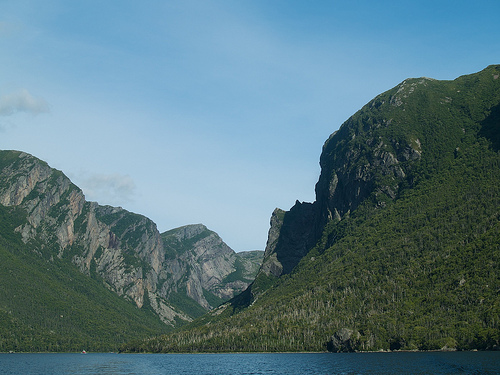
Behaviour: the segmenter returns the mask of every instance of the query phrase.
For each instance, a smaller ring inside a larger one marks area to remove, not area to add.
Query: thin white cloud
[[[130,202],[132,201],[135,194],[136,186],[134,180],[129,176],[115,173],[113,174],[101,174],[81,175],[76,183],[84,192],[88,200],[93,201],[97,201],[101,204],[106,205],[119,205]]]
[[[21,89],[11,93],[0,97],[0,116],[9,116],[19,112],[26,112],[35,115],[40,113],[49,112],[50,110],[48,102],[44,99],[40,97],[35,97],[29,93],[29,91],[25,89]]]

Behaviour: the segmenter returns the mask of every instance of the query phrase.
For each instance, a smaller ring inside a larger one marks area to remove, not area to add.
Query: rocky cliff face
[[[317,240],[320,233],[318,213],[318,207],[316,203],[298,202],[288,211],[277,209],[272,214],[268,239],[265,251],[264,261],[261,270],[267,275],[278,276],[289,273],[307,253]]]
[[[262,257],[257,251],[255,257],[249,260],[248,253],[236,253],[224,243],[216,233],[209,230],[202,224],[183,226],[164,233],[162,237],[167,257],[165,272],[171,276],[165,283],[163,287],[167,295],[172,292],[186,291],[187,296],[193,299],[200,305],[206,309],[211,309],[223,301],[227,300],[245,289],[254,278]]]
[[[81,214],[85,203],[85,199],[82,192],[65,177],[61,172],[53,170],[45,163],[25,153],[17,152],[2,151],[0,194],[0,204],[7,206],[22,206],[27,212],[27,222],[15,230],[21,233],[24,243],[33,242],[36,251],[42,252],[44,248],[43,241],[53,241],[57,248],[57,255],[61,256],[66,248],[72,245],[76,237],[74,226],[76,218]]]
[[[421,171],[437,170],[444,159],[460,153],[460,145],[477,132],[476,121],[481,121],[483,135],[488,137],[497,149],[499,143],[492,129],[498,125],[498,108],[491,97],[491,103],[482,102],[471,105],[467,87],[474,87],[484,91],[491,90],[498,81],[498,66],[492,66],[475,75],[465,76],[449,82],[424,78],[408,79],[392,89],[376,97],[350,118],[325,141],[320,159],[321,173],[315,188],[317,200],[313,203],[297,203],[288,211],[276,210],[271,217],[271,225],[262,270],[263,274],[277,276],[289,273],[298,263],[321,239],[325,226],[332,221],[339,222],[366,201],[380,208],[399,197],[402,191],[415,186],[423,176]],[[326,245],[331,245],[335,238],[328,238]]]
[[[387,111],[386,107],[391,105],[395,109],[403,105],[406,99],[421,86],[425,87],[432,80],[424,78],[405,81],[390,91],[377,97],[345,122],[338,131],[334,132],[324,144],[320,159],[321,173],[316,188],[316,199],[314,203],[298,202],[288,211],[280,211],[281,220],[276,220],[274,212],[262,271],[268,274],[279,276],[290,272],[318,241],[326,224],[332,220],[339,221],[366,200],[371,199],[376,205],[383,206],[398,196],[401,186],[408,183],[408,173],[413,163],[420,160],[422,152],[422,145],[415,128],[404,135],[388,131],[405,118],[396,120],[391,117],[392,111]]]
[[[231,297],[251,282],[241,273],[230,282],[226,279],[237,270],[238,256],[215,233],[202,226],[189,226],[175,233],[178,243],[166,245],[155,224],[146,217],[115,207],[101,206],[94,202],[87,202],[82,191],[61,172],[51,168],[44,162],[26,153],[14,151],[0,151],[0,204],[7,206],[18,206],[26,211],[26,222],[16,228],[21,235],[24,243],[29,245],[34,251],[49,260],[56,257],[69,259],[84,273],[103,281],[107,287],[123,297],[132,301],[140,308],[150,306],[164,322],[174,325],[178,321],[190,321],[193,317],[192,310],[169,300],[174,292],[191,299],[203,311]],[[186,251],[175,246],[186,246],[186,241],[192,241],[193,247],[186,247]],[[207,302],[207,291],[213,295],[211,302]]]

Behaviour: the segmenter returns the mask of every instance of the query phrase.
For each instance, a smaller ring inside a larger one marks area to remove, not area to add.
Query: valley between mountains
[[[104,341],[93,350],[100,350],[117,344],[113,338],[113,328],[106,331],[120,320],[121,331],[118,340],[158,332],[164,332],[191,321],[243,291],[254,279],[262,260],[263,251],[254,251],[237,253],[227,246],[218,235],[201,224],[184,226],[160,234],[155,223],[141,215],[129,212],[119,207],[103,206],[86,201],[82,191],[63,174],[32,155],[17,151],[0,151],[0,199],[2,214],[2,248],[4,252],[0,312],[4,319],[2,350],[42,351],[49,350],[76,350],[81,347],[94,348],[96,342]],[[85,306],[71,304],[69,296],[86,302]],[[143,325],[149,320],[152,327],[138,329],[137,324]],[[103,308],[115,316],[98,313]],[[43,338],[33,341],[34,332]],[[120,310],[124,307],[133,315]],[[68,344],[66,340],[72,340],[76,344]]]
[[[324,143],[320,159],[321,173],[316,186],[315,202],[298,202],[287,211],[277,208],[271,215],[266,251],[235,253],[219,236],[201,224],[189,225],[160,234],[151,219],[125,210],[86,201],[82,191],[61,172],[23,151],[0,151],[0,351],[89,351],[172,352],[330,351],[335,352],[387,350],[500,350],[500,65],[491,65],[480,72],[445,82],[423,77],[406,80],[371,100],[342,124]]]

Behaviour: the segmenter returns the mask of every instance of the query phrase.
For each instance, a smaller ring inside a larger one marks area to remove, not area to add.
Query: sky
[[[314,187],[320,174],[319,159],[323,143],[342,123],[374,97],[413,76],[449,80],[500,63],[500,0],[373,1],[279,0],[107,0],[0,0],[0,149],[25,151],[45,161],[52,167],[63,171],[84,193],[87,200],[120,207],[153,219],[161,232],[189,224],[204,223],[236,251],[265,249],[270,217],[276,207],[289,210],[297,201],[315,201]]]

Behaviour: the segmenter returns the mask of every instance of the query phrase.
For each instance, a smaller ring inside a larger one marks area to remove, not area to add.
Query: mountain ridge
[[[325,141],[320,158],[321,174],[315,187],[316,199],[314,203],[298,202],[288,211],[282,211],[282,222],[270,222],[283,228],[278,239],[274,241],[277,247],[272,252],[276,254],[270,258],[270,250],[266,247],[266,262],[275,263],[264,267],[278,269],[282,267],[280,258],[291,264],[273,276],[289,273],[298,262],[321,238],[324,226],[333,219],[339,221],[367,199],[371,199],[379,206],[383,206],[389,201],[395,200],[403,189],[416,186],[420,178],[418,170],[423,168],[422,164],[437,163],[441,154],[454,155],[462,142],[470,137],[479,128],[475,123],[483,110],[473,107],[491,107],[490,124],[481,128],[481,134],[489,134],[493,146],[498,150],[498,131],[494,129],[498,116],[498,92],[486,103],[476,106],[469,104],[467,92],[454,87],[459,83],[468,88],[482,77],[479,87],[484,91],[498,82],[497,66],[492,65],[475,74],[462,76],[450,81],[440,81],[425,77],[407,79],[395,87],[377,96],[353,115]],[[438,121],[463,122],[463,128],[449,127],[440,130],[439,137],[433,136],[427,141],[422,129],[433,120],[419,114],[418,107],[432,104],[432,110],[444,117]],[[454,101],[459,103],[455,108],[451,107],[444,112],[435,108],[450,105],[452,101],[450,95],[453,90],[458,97]],[[444,141],[452,136],[455,143],[449,147]],[[422,161],[423,147],[428,146],[433,152],[426,152]],[[436,160],[427,160],[425,155],[435,155]],[[286,254],[280,250],[280,241],[286,249]],[[449,86],[448,92],[439,86],[443,84]],[[304,222],[298,224],[293,216]],[[409,123],[418,125],[412,128],[408,127]],[[425,90],[430,85],[434,91]],[[425,118],[415,120],[411,116]]]
[[[288,211],[277,209],[273,212],[263,264],[255,280],[246,291],[201,318],[173,333],[123,345],[122,350],[154,352],[272,351],[466,350],[475,349],[498,349],[500,345],[500,278],[500,156],[498,150],[500,131],[500,65],[491,65],[480,72],[445,81],[422,78],[409,79],[374,98],[352,116],[325,141],[320,159],[321,172],[316,188],[316,202],[298,202]]]
[[[0,207],[5,208],[4,215],[5,224],[0,235],[20,244],[4,244],[9,248],[15,249],[19,247],[50,263],[64,264],[66,271],[71,273],[71,267],[77,267],[82,274],[100,283],[120,297],[133,303],[137,309],[152,312],[166,325],[172,327],[184,324],[230,298],[250,284],[256,264],[261,262],[258,254],[243,261],[244,255],[238,255],[224,243],[217,234],[203,227],[208,236],[187,244],[185,240],[177,241],[176,245],[186,250],[181,260],[181,253],[170,257],[164,240],[168,235],[159,232],[154,222],[142,215],[129,212],[120,207],[102,206],[94,202],[86,201],[83,192],[60,171],[53,169],[45,162],[22,151],[0,151]],[[9,212],[18,212],[15,228],[6,224],[15,217],[9,217]],[[185,226],[185,230],[193,230],[198,226]],[[3,281],[10,276],[6,273],[1,275]],[[224,280],[232,274],[232,281]],[[189,265],[191,271],[181,265]],[[7,310],[14,311],[12,305]]]

